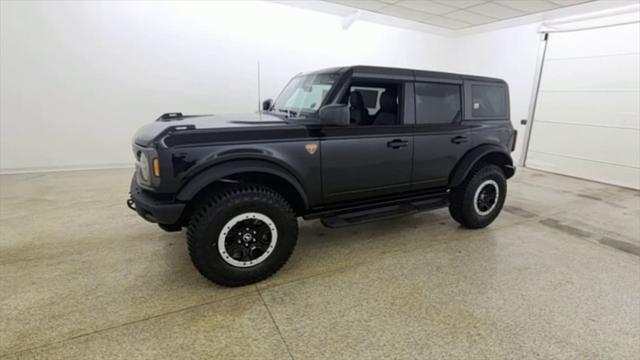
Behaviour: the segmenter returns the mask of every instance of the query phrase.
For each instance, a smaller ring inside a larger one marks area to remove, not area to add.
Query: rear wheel
[[[490,164],[479,164],[461,185],[451,190],[449,210],[452,218],[465,227],[470,228],[482,228],[488,226],[499,214],[505,201],[507,188],[506,181],[503,171],[498,166]]]
[[[189,252],[193,263],[200,273],[213,282],[226,286],[238,286],[250,284],[267,278],[281,268],[289,258],[295,246],[298,231],[296,218],[288,203],[279,194],[268,188],[255,185],[240,185],[215,195],[198,210],[191,219],[188,231]]]

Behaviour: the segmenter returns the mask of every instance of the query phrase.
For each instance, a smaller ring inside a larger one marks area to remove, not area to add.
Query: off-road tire
[[[196,210],[190,220],[187,233],[189,254],[194,265],[201,274],[211,281],[220,285],[232,287],[247,285],[266,279],[277,271],[286,263],[294,249],[297,240],[298,232],[297,220],[288,202],[280,195],[271,189],[260,185],[237,185],[210,196],[208,200]],[[218,248],[218,239],[225,225],[233,218],[243,213],[256,213],[263,214],[275,224],[277,231],[277,241],[273,250],[263,261],[255,265],[247,267],[241,267],[233,266],[223,259]]]
[[[452,218],[466,228],[476,229],[485,227],[492,223],[501,211],[506,197],[507,187],[505,176],[501,168],[492,164],[478,164],[467,177],[464,182],[450,191],[450,198],[449,211]],[[496,203],[492,210],[484,215],[479,212],[474,204],[475,196],[479,186],[491,180],[497,184],[499,190]]]

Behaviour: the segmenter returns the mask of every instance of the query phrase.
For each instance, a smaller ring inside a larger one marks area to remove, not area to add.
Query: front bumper
[[[127,201],[127,206],[138,213],[141,217],[150,222],[170,225],[177,224],[184,210],[186,205],[182,203],[177,203],[173,201],[161,200],[157,199],[149,192],[142,189],[138,184],[134,174],[130,188],[130,197]]]

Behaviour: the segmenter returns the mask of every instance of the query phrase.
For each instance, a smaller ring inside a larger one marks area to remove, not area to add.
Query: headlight
[[[144,153],[141,153],[139,159],[138,163],[139,169],[139,173],[142,179],[146,182],[148,182],[150,173],[149,172],[149,163],[147,157]]]

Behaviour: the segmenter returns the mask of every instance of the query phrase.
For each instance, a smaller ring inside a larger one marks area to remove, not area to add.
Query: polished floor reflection
[[[388,221],[338,229],[326,229],[318,222],[300,222],[300,240],[289,263],[275,276],[255,286],[227,290],[209,283],[192,267],[187,254],[184,233],[166,233],[139,218],[124,206],[131,171],[115,170],[0,176],[0,358],[142,358],[271,359],[472,358],[634,359],[640,351],[640,192],[521,168],[511,181],[505,210],[494,224],[484,230],[464,230],[449,218],[446,209]]]

